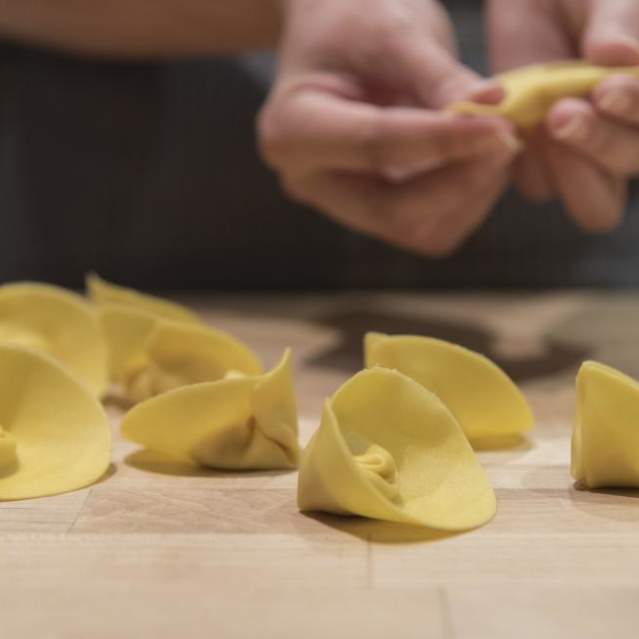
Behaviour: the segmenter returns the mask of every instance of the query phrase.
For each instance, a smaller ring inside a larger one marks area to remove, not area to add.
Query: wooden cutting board
[[[303,441],[317,426],[323,399],[361,366],[361,337],[365,330],[427,334],[456,341],[493,357],[520,383],[533,405],[538,424],[528,440],[506,450],[479,451],[498,496],[498,515],[488,526],[470,533],[447,537],[364,520],[298,514],[295,504],[296,474],[275,472],[239,474],[198,471],[155,458],[116,438],[113,467],[108,477],[89,489],[56,497],[0,504],[0,636],[24,639],[214,638],[361,637],[371,638],[601,638],[636,636],[639,617],[639,491],[587,492],[576,490],[568,473],[570,428],[574,410],[574,375],[583,358],[595,358],[639,376],[639,296],[565,293],[529,295],[348,294],[333,296],[202,298],[188,300],[214,325],[238,334],[272,365],[286,345],[294,349]],[[117,434],[118,407],[109,405]]]

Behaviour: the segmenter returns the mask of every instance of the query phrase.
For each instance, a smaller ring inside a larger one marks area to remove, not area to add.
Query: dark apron
[[[39,279],[78,287],[86,270],[94,269],[109,278],[146,288],[287,289],[363,287],[524,287],[590,285],[633,286],[639,284],[639,220],[636,188],[624,226],[607,237],[588,237],[577,230],[557,204],[543,206],[529,205],[512,192],[505,196],[487,222],[459,253],[443,261],[419,258],[345,230],[322,216],[281,197],[275,177],[260,163],[255,152],[254,119],[269,85],[273,66],[268,58],[223,59],[155,64],[123,64],[88,62],[7,45],[0,49],[0,188],[3,224],[0,239],[0,280]],[[480,3],[458,0],[448,3],[456,22],[465,61],[483,71]]]

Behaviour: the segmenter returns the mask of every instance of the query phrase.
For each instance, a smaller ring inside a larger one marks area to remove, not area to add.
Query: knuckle
[[[389,198],[379,198],[376,202],[369,202],[367,209],[372,213],[372,222],[379,230],[380,235],[389,241],[396,242],[394,227],[395,209],[395,202]]]
[[[308,190],[300,180],[291,177],[287,175],[280,175],[280,185],[281,189],[288,198],[297,202],[306,203],[310,201]]]
[[[412,236],[413,228],[412,220],[410,220],[410,214],[412,207],[409,207],[400,197],[392,197],[385,200],[381,200],[376,204],[378,215],[382,220],[389,236],[396,241],[401,240],[405,241]]]
[[[433,220],[425,215],[423,221],[416,221],[412,215],[407,215],[406,210],[400,207],[393,209],[384,227],[383,235],[386,240],[396,245],[431,258],[444,258],[449,256],[460,247],[462,238],[452,232],[440,232]]]
[[[461,242],[457,238],[450,234],[444,235],[437,233],[428,221],[422,225],[414,224],[397,223],[388,229],[387,236],[390,241],[405,248],[430,258],[437,259],[447,257],[455,251]]]
[[[361,128],[360,135],[360,144],[362,155],[366,158],[370,170],[376,173],[382,173],[392,165],[392,140],[388,133],[388,128],[381,113],[377,115],[370,117],[366,125]]]
[[[416,221],[415,210],[415,206],[410,206],[402,201],[396,201],[386,206],[385,215],[384,233],[387,239],[394,244],[414,249],[419,248],[424,242],[424,238],[428,238],[430,224],[430,220],[426,211],[424,211],[425,222]]]
[[[614,178],[609,185],[610,191],[606,204],[600,200],[598,204],[590,201],[582,202],[581,208],[575,205],[569,206],[573,211],[579,225],[585,232],[593,234],[604,234],[615,230],[623,221],[625,215],[628,196],[628,180],[621,178]]]
[[[612,173],[624,177],[628,178],[639,174],[639,159],[637,151],[637,146],[634,142],[620,140],[615,137],[602,142],[596,155],[601,158]]]
[[[265,162],[271,166],[278,167],[285,164],[288,154],[290,139],[284,119],[279,109],[271,105],[267,104],[258,115],[257,120],[257,127],[258,149]]]
[[[379,22],[373,32],[374,38],[377,43],[376,52],[377,62],[384,65],[388,64],[388,59],[401,59],[405,54],[408,42],[412,41],[415,36],[415,26],[408,15],[398,11],[391,11],[385,18]]]
[[[434,233],[424,239],[423,244],[423,252],[428,256],[434,258],[443,258],[448,257],[454,253],[459,247],[463,239],[449,232],[445,235],[436,235]]]
[[[591,212],[579,219],[578,223],[584,232],[595,235],[608,233],[615,230],[621,223],[623,216],[623,211],[621,209],[613,211],[608,211],[604,213],[599,211]]]
[[[639,162],[636,157],[635,157],[629,155],[625,156],[611,157],[610,162],[610,170],[615,174],[625,177],[631,177],[636,176],[639,172]]]

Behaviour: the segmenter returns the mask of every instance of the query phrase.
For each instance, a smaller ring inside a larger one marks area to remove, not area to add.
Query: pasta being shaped
[[[90,299],[98,306],[117,304],[148,313],[156,317],[191,323],[201,323],[200,318],[189,309],[177,303],[110,283],[100,278],[97,274],[92,273],[86,276],[86,287]]]
[[[456,417],[468,438],[472,440],[513,436],[524,433],[532,427],[533,417],[526,399],[509,377],[492,361],[480,354],[448,342],[432,338],[417,336],[390,336],[377,333],[368,333],[365,338],[365,363],[366,367],[379,366],[398,370],[407,375],[438,396]]]
[[[237,470],[287,469],[297,467],[299,459],[297,412],[290,365],[290,353],[287,349],[278,365],[272,371],[259,375],[245,376],[237,374],[219,381],[184,386],[142,402],[128,412],[122,423],[122,433],[125,438],[174,459],[216,469]]]
[[[577,411],[572,440],[571,475],[583,486],[588,488],[621,487],[639,488],[639,383],[615,369],[593,361],[583,363],[577,377]]]
[[[0,286],[0,344],[12,343],[47,353],[63,364],[97,396],[102,396],[108,384],[107,349],[98,319],[93,309],[82,297],[55,286],[33,283],[15,283]]]
[[[452,414],[436,396],[408,377],[396,371],[378,367],[359,373],[345,383],[325,405],[321,424],[302,455],[298,487],[298,506],[301,511],[324,511],[339,514],[350,514],[449,531],[467,530],[487,523],[494,515],[496,508],[495,496],[486,476],[460,426]]]
[[[554,103],[563,98],[587,96],[603,79],[614,74],[628,74],[639,77],[639,67],[608,67],[594,66],[582,61],[563,61],[525,67],[509,71],[495,77],[504,87],[506,96],[502,102],[496,105],[484,105],[468,101],[464,101],[452,104],[449,109],[459,113],[503,116],[522,128],[531,128],[541,123]]]
[[[258,375],[262,373],[262,367],[256,356],[243,344],[226,333],[197,324],[179,322],[158,318],[137,309],[116,305],[105,305],[100,312],[100,319],[109,348],[111,377],[113,382],[121,384],[126,397],[133,402],[139,402],[179,386],[222,379],[232,371],[247,375]]]
[[[48,355],[13,345],[0,345],[0,500],[13,500],[37,497],[65,492],[85,487],[102,477],[109,467],[111,452],[111,429],[103,408],[95,397],[65,368]]]

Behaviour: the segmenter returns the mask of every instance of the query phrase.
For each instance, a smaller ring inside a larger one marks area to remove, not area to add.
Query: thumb
[[[405,74],[404,83],[413,89],[420,104],[431,109],[441,109],[456,101],[468,99],[489,103],[498,103],[503,97],[503,90],[495,83],[482,78],[461,63],[457,55],[458,50],[453,27],[448,14],[440,2],[430,2],[422,4],[428,15],[425,23],[426,33],[421,29],[416,30],[408,37],[403,37],[400,44],[395,50],[399,55],[399,63],[402,67],[399,75]]]
[[[592,63],[612,66],[617,65],[621,66],[639,64],[639,2],[635,0],[618,0],[610,1],[594,0],[591,4],[590,12],[582,44],[584,56]]]
[[[495,73],[527,65],[574,57],[575,53],[568,35],[563,28],[563,21],[559,13],[558,3],[541,2],[537,0],[489,0],[487,11],[487,22],[491,63]]]
[[[433,42],[429,42],[407,52],[407,60],[413,76],[413,84],[420,100],[426,107],[434,109],[441,109],[456,101],[470,99],[479,102],[491,104],[500,102],[504,95],[503,89],[495,81],[483,78],[465,66],[455,58],[453,54]]]

